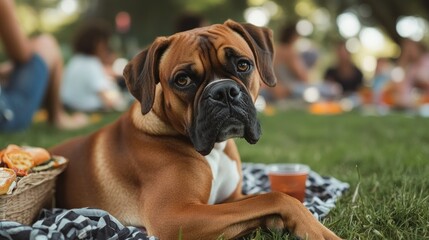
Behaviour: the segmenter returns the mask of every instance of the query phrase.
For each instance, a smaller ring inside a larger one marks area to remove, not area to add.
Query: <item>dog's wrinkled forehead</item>
[[[194,64],[196,68],[203,68],[202,64],[209,61],[211,66],[222,63],[225,54],[224,49],[229,47],[239,54],[247,57],[251,59],[254,59],[251,48],[241,36],[226,26],[221,24],[216,24],[211,26],[196,29],[178,33],[167,38],[170,44],[162,56],[160,63],[160,73],[164,73],[173,71],[175,67],[185,64]]]

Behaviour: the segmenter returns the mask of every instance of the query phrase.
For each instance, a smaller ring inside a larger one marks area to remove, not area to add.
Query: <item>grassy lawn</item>
[[[344,239],[429,239],[429,119],[396,114],[382,117],[367,117],[355,112],[336,116],[314,116],[298,111],[288,111],[278,112],[273,116],[260,115],[263,134],[258,144],[250,145],[242,140],[237,141],[244,162],[298,162],[307,164],[314,170],[322,175],[328,175],[350,183],[351,188],[323,223]],[[119,114],[105,114],[102,121],[87,128],[77,131],[62,132],[43,124],[37,124],[27,131],[16,134],[0,134],[0,144],[2,148],[10,143],[49,147],[71,137],[88,133],[117,118]],[[263,234],[254,239],[273,239],[272,234]]]

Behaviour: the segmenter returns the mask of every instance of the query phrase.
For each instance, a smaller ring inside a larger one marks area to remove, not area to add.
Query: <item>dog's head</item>
[[[260,136],[260,127],[254,105],[260,86],[262,82],[269,86],[274,86],[276,82],[272,67],[273,54],[272,31],[266,28],[262,28],[249,24],[242,24],[229,20],[222,24],[218,24],[175,34],[169,37],[159,37],[145,50],[133,58],[124,70],[124,76],[131,94],[141,103],[141,110],[144,115],[152,110],[156,115],[161,115],[180,133],[190,138],[196,150],[204,155],[209,154],[215,143],[234,137],[243,137],[250,143],[256,143]],[[160,103],[154,105],[156,101]]]

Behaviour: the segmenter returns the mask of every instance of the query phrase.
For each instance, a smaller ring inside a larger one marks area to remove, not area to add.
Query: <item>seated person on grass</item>
[[[72,110],[89,112],[100,111],[108,111],[115,110],[120,111],[126,109],[126,102],[120,91],[116,78],[111,70],[113,55],[109,45],[109,41],[111,34],[109,28],[101,22],[94,22],[82,26],[77,32],[73,41],[74,56],[70,60],[66,67],[62,86],[61,87],[61,97],[66,106]]]
[[[4,63],[0,69],[0,131],[7,132],[17,131],[27,129],[31,124],[33,115],[42,105],[44,99],[45,101],[48,114],[48,119],[50,123],[62,129],[72,129],[81,127],[86,125],[88,121],[85,115],[77,113],[71,116],[67,115],[64,111],[58,94],[60,85],[62,70],[62,58],[60,50],[57,43],[53,37],[48,35],[43,35],[30,39],[23,33],[19,25],[13,0],[2,0],[0,3],[0,38],[4,50],[10,62]]]
[[[341,94],[340,94],[342,98],[347,98],[352,101],[354,107],[361,105],[361,100],[359,92],[363,86],[364,80],[363,74],[359,68],[353,63],[352,58],[349,51],[348,51],[344,42],[339,42],[336,47],[336,55],[337,59],[335,64],[327,69],[323,78],[328,82],[339,86]]]

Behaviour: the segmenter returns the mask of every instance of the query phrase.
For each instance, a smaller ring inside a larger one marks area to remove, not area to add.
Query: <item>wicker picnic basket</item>
[[[55,182],[58,175],[65,169],[66,164],[57,168],[28,174],[28,175],[19,180],[15,189],[11,195],[0,195],[0,220],[6,220],[15,221],[27,225],[31,225],[38,215],[41,209],[45,207],[48,208],[52,208],[54,203]]]

